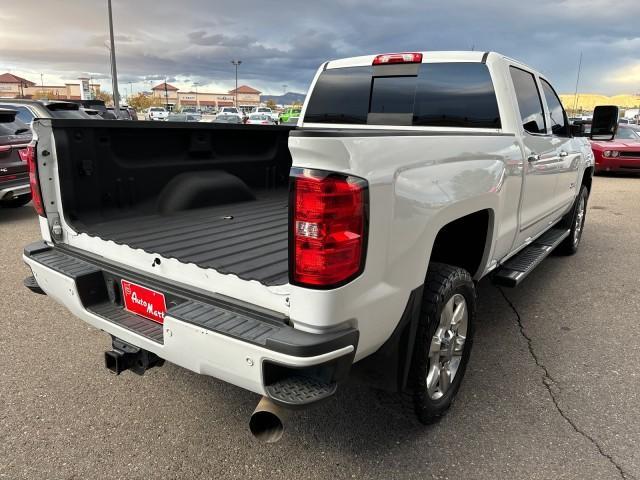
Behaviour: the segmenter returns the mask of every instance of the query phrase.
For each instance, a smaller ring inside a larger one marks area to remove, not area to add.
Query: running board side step
[[[492,276],[492,280],[496,284],[508,287],[515,287],[521,283],[570,233],[570,229],[554,229],[549,230],[495,270]]]

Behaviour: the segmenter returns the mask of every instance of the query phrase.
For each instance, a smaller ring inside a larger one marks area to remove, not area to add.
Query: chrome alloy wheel
[[[447,302],[441,312],[439,323],[431,340],[426,384],[429,397],[433,400],[437,400],[446,394],[452,384],[459,367],[464,349],[468,326],[468,313],[467,304],[464,296],[460,294],[455,294]]]
[[[579,243],[585,218],[585,197],[581,195],[579,201],[578,207],[576,213],[575,226],[574,224],[573,242],[575,248]]]

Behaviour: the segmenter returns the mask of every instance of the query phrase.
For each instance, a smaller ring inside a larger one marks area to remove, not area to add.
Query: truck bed
[[[105,122],[62,120],[51,120],[55,142],[64,218],[74,231],[185,263],[273,286],[288,283],[288,191],[291,156],[287,147],[289,133],[293,127],[258,126],[171,122]]]
[[[212,268],[223,274],[234,274],[243,279],[258,281],[266,285],[279,285],[288,283],[287,226],[288,218],[287,191],[283,190],[255,201],[241,202],[196,209],[171,215],[152,214],[111,220],[89,226],[84,229],[86,234],[168,258],[172,258],[184,263],[192,263],[204,268]]]

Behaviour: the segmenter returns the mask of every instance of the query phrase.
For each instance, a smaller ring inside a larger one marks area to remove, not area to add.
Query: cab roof
[[[422,53],[422,63],[441,62],[482,62],[488,52],[476,51],[416,51],[411,53]],[[378,55],[396,53],[397,52],[379,52],[375,54],[334,60],[327,62],[326,67],[328,69],[362,66],[371,66],[374,60]],[[406,53],[404,52],[398,52],[397,53]]]

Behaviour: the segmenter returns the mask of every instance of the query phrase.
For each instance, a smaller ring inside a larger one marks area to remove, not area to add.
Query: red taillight
[[[290,275],[292,284],[320,288],[333,288],[346,283],[362,272],[364,266],[368,217],[368,193],[367,182],[360,178],[319,171],[294,169],[292,173],[292,197],[290,205],[291,210]]]
[[[30,145],[25,149],[20,150],[19,154],[22,160],[27,163],[29,171],[29,178],[33,205],[38,215],[45,217],[46,215],[44,209],[40,188],[37,167],[36,154],[35,145]]]
[[[384,54],[376,56],[373,61],[373,65],[395,64],[406,63],[422,63],[423,53],[393,53],[391,54]]]

